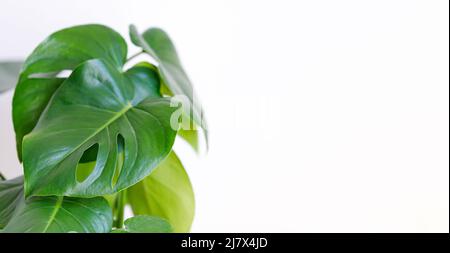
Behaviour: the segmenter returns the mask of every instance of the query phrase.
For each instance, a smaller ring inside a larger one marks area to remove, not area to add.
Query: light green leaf
[[[9,222],[16,207],[23,199],[23,177],[19,177],[11,180],[0,181],[0,229],[6,226],[7,223]]]
[[[33,129],[51,97],[63,80],[51,77],[64,70],[72,70],[79,65],[84,62],[91,59],[101,59],[114,66],[117,70],[121,70],[127,55],[127,46],[125,40],[115,31],[105,26],[93,24],[73,27],[61,30],[52,34],[39,45],[25,61],[13,99],[13,121],[16,134],[17,148],[19,159],[22,160],[22,138]]]
[[[174,45],[168,35],[162,29],[156,28],[147,29],[143,34],[139,34],[135,25],[130,25],[130,37],[133,43],[141,48],[158,62],[158,68],[164,83],[174,95],[183,95],[189,100],[190,108],[186,106],[183,107],[184,113],[189,116],[195,123],[203,128],[207,144],[208,142],[207,126],[203,111],[197,96],[195,94],[192,84],[183,68],[178,56]]]
[[[23,61],[2,61],[4,62],[0,62],[0,93],[4,92],[14,87],[16,84],[18,80],[20,70],[23,63]]]
[[[181,129],[178,131],[178,135],[183,139],[198,153],[199,151],[199,139],[198,130],[185,130]]]
[[[32,197],[25,200],[23,193],[23,178],[20,177],[12,180],[0,182],[0,218],[0,222],[9,221],[2,232],[23,233],[23,232],[38,233],[45,232],[49,233],[56,232],[92,232],[101,233],[110,232],[112,225],[112,212],[106,200],[101,197],[87,199],[66,197]]]
[[[158,217],[142,215],[138,216],[132,217],[124,221],[124,229],[119,229],[119,231],[115,231],[115,233],[125,233],[123,232],[132,233],[168,233],[172,232],[171,225],[165,220]]]
[[[88,197],[115,193],[140,181],[152,171],[169,153],[172,147],[176,133],[170,126],[171,114],[179,108],[170,107],[169,99],[156,96],[155,89],[159,89],[157,74],[147,68],[137,69],[122,74],[111,65],[101,60],[90,60],[76,68],[69,78],[63,83],[53,96],[33,131],[24,138],[23,151],[25,178],[25,196],[44,196],[48,195]],[[78,181],[76,175],[77,165],[84,152],[95,145],[99,145],[95,168],[84,181]],[[123,142],[125,157],[122,166],[115,167],[118,161],[118,143]],[[145,82],[139,77],[145,74]]]
[[[194,217],[195,207],[195,203],[193,190],[188,176],[182,164],[175,153],[171,152],[169,156],[147,177],[142,181],[135,185],[127,189],[127,198],[135,215],[149,215],[161,217],[167,220],[172,225],[174,232],[189,232]]]

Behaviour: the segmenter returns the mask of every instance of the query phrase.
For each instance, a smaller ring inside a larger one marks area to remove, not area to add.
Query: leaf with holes
[[[197,100],[191,83],[182,67],[173,44],[165,32],[156,28],[150,29],[140,35],[132,25],[130,32],[132,41],[143,49],[136,56],[145,51],[157,61],[156,66],[149,63],[141,63],[128,69],[130,57],[127,61],[127,46],[124,39],[115,31],[105,26],[92,24],[72,27],[55,32],[42,42],[23,63],[19,62],[0,64],[0,92],[12,87],[18,79],[13,99],[13,120],[19,159],[23,164],[24,176],[6,182],[0,173],[0,228],[5,232],[110,232],[112,227],[118,228],[112,232],[189,232],[194,213],[194,197],[189,179],[177,156],[171,151],[177,133],[195,149],[199,151],[197,126],[202,126],[207,141],[206,125],[203,116],[203,110]],[[134,212],[153,216],[137,216],[124,221],[124,207],[130,203]]]
[[[170,100],[159,96],[159,82],[157,74],[147,68],[135,68],[124,73],[120,72],[112,65],[102,60],[90,60],[76,68],[70,76],[55,93],[32,132],[24,137],[23,151],[25,178],[25,196],[44,196],[48,195],[89,197],[114,193],[133,185],[149,174],[170,152],[177,132],[171,126],[171,115],[178,108],[170,106]],[[76,171],[77,165],[86,150],[98,144],[98,152],[95,167],[91,173],[82,181],[77,180]],[[123,164],[119,166],[119,145],[123,141]]]
[[[101,59],[114,66],[117,70],[121,70],[127,55],[127,44],[120,34],[105,26],[101,25],[92,24],[72,27],[55,32],[40,44],[25,61],[13,99],[13,121],[16,134],[17,148],[19,159],[22,160],[22,140],[25,135],[31,132],[55,91],[62,83],[63,79],[55,77],[57,73],[66,70],[72,70],[85,61],[92,59]]]
[[[195,207],[195,203],[193,190],[188,176],[181,162],[175,153],[171,151],[171,154],[146,178],[137,184],[127,189],[127,198],[132,208],[134,214],[143,215],[149,215],[161,217],[167,220],[173,227],[174,232],[189,232],[194,217]]]

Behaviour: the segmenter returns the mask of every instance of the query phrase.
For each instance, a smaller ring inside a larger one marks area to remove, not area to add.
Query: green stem
[[[6,179],[2,173],[0,173],[0,181],[6,180]]]
[[[117,228],[121,228],[123,227],[124,217],[124,212],[126,200],[125,201],[126,195],[126,190],[122,190],[124,191],[119,192],[116,199],[115,207],[117,211],[115,219],[115,225],[113,225]]]
[[[123,227],[124,217],[124,210],[126,203],[126,189],[122,190],[123,191],[118,192],[116,198],[114,208],[114,218],[115,216],[114,224],[116,228],[121,228]],[[123,166],[123,162],[125,158],[125,154],[124,152],[120,152],[117,159],[116,164],[116,170],[113,177],[113,181],[114,185],[116,184],[122,168]]]
[[[144,51],[142,50],[137,53],[131,56],[127,59],[127,63],[128,62],[135,58],[144,53]]]

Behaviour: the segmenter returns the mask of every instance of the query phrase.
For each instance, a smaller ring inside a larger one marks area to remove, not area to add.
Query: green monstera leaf
[[[89,198],[83,198],[61,197],[49,196],[51,197],[33,197],[20,204],[9,222],[3,230],[3,232],[12,233],[63,233],[67,232],[90,233],[106,233],[111,231],[112,223],[112,214],[111,209],[105,199],[101,197]]]
[[[171,152],[169,156],[147,177],[142,181],[135,185],[127,189],[127,199],[132,208],[133,212],[138,215],[149,215],[161,217],[165,219],[172,225],[174,232],[189,232],[194,217],[195,207],[195,203],[193,190],[188,176],[181,162],[175,153]]]
[[[38,46],[26,60],[23,65],[22,70],[13,99],[13,121],[16,134],[17,148],[19,159],[22,160],[22,141],[24,136],[30,132],[35,126],[53,94],[65,79],[56,78],[56,74],[62,71],[72,70],[79,65],[84,62],[91,59],[101,59],[107,62],[120,71],[126,60],[127,54],[127,44],[120,34],[105,26],[93,24],[73,27],[61,30],[52,34]]]
[[[169,153],[172,147],[176,133],[171,124],[172,114],[178,107],[171,107],[169,99],[159,97],[159,82],[157,74],[147,68],[135,68],[123,74],[112,65],[102,60],[90,60],[76,68],[67,80],[63,82],[53,96],[32,132],[25,136],[23,143],[23,156],[25,176],[25,196],[44,196],[48,195],[88,197],[115,193],[140,181],[152,171]],[[85,151],[94,146],[99,146],[94,170],[82,181],[77,180],[76,168]],[[119,162],[119,143],[123,143],[124,160],[122,166],[117,166]]]
[[[167,93],[174,95],[181,95],[188,100],[188,106],[184,105],[183,108],[185,115],[189,115],[191,120],[204,129],[206,143],[208,143],[207,125],[203,110],[198,98],[195,93],[191,82],[182,66],[174,45],[166,32],[158,28],[151,28],[140,34],[135,26],[131,24],[130,29],[130,37],[132,42],[143,49],[147,53],[159,63],[158,68],[164,85],[162,87],[167,86],[168,90]]]
[[[24,177],[0,181],[0,228],[2,232],[111,232],[112,227],[117,228],[113,232],[139,233],[146,232],[189,232],[193,220],[195,207],[193,190],[188,176],[172,147],[177,134],[186,141],[198,152],[199,142],[198,126],[203,128],[207,145],[207,128],[203,113],[190,81],[181,65],[174,46],[167,34],[160,29],[152,28],[139,35],[132,25],[130,33],[132,41],[157,61],[157,66],[147,63],[141,63],[128,69],[124,69],[127,59],[127,46],[124,39],[115,31],[105,26],[92,24],[67,28],[54,33],[41,43],[24,62],[0,64],[1,92],[12,87],[17,79],[13,102],[13,121],[16,134],[18,156],[24,167]],[[139,215],[124,221],[124,206],[131,204],[134,213]],[[6,65],[10,70],[2,72]]]
[[[32,197],[25,200],[23,193],[23,176],[15,179],[0,182],[0,222],[4,228],[1,232],[14,233],[20,233],[27,232],[31,233],[44,232],[50,233],[53,232],[88,232],[105,233],[110,231],[112,226],[112,211],[105,199],[101,197],[86,199],[88,198],[57,197],[53,196],[47,197]]]
[[[139,216],[132,217],[124,221],[124,228],[114,230],[113,233],[171,233],[172,229],[171,225],[165,220],[159,217],[142,215],[137,215]]]

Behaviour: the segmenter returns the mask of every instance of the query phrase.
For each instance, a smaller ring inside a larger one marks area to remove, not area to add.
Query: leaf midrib
[[[132,108],[132,104],[130,103],[128,103],[121,111],[117,112],[117,114],[109,120],[103,125],[97,129],[94,133],[90,135],[85,139],[77,146],[73,149],[66,155],[61,159],[61,161],[68,157],[70,155],[76,150],[78,149],[90,139],[92,138],[102,131],[111,124],[115,121],[121,117],[131,108]]]
[[[54,221],[59,210],[62,206],[62,204],[64,197],[57,197],[57,202],[56,200],[55,206],[53,210],[45,227],[43,231],[44,233],[48,230],[52,223]]]
[[[60,160],[58,164],[63,161],[74,152],[77,150],[90,139],[92,138],[102,131],[111,124],[119,118],[121,117],[133,107],[133,105],[129,102],[128,104],[113,117],[100,127],[92,134],[90,135],[86,138],[78,145],[65,155]],[[27,190],[26,189],[26,194],[27,196],[32,195],[30,194],[32,193]],[[24,137],[27,138],[27,136]]]

